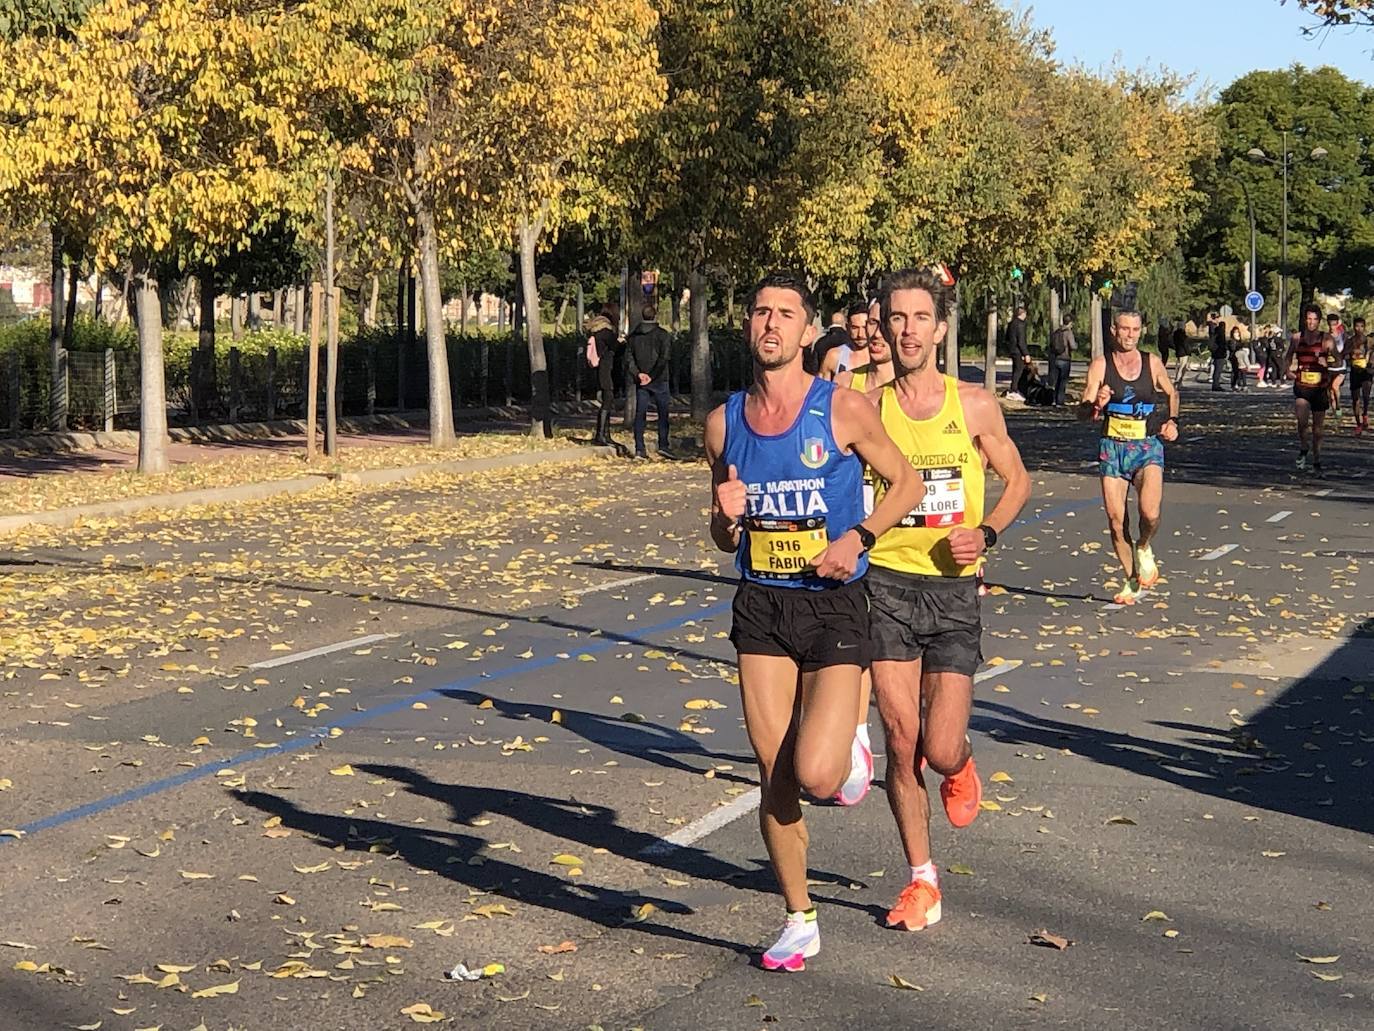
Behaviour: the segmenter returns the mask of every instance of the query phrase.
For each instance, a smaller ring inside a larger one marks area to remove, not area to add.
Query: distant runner
[[[1368,416],[1371,387],[1374,383],[1374,370],[1371,366],[1371,361],[1374,357],[1374,347],[1366,333],[1364,318],[1355,318],[1353,328],[1346,341],[1346,358],[1349,369],[1350,390],[1356,435],[1369,431]]]
[[[1308,469],[1309,439],[1312,458],[1312,471],[1319,476],[1323,475],[1321,455],[1326,413],[1331,408],[1329,365],[1336,363],[1335,339],[1321,327],[1322,313],[1317,304],[1304,304],[1302,311],[1303,328],[1292,335],[1283,363],[1286,377],[1294,379],[1294,405],[1300,453],[1296,465],[1299,471]]]
[[[985,554],[1017,516],[1030,494],[1030,480],[994,396],[983,388],[940,373],[934,355],[947,330],[947,291],[940,279],[926,270],[905,270],[892,274],[883,285],[881,315],[885,343],[894,351],[901,374],[893,384],[872,393],[885,428],[920,477],[921,495],[898,525],[881,536],[872,552],[868,588],[872,622],[873,676],[887,748],[886,788],[909,867],[910,879],[886,918],[887,926],[917,931],[941,920],[939,877],[931,856],[929,800],[922,769],[927,765],[943,777],[939,793],[949,820],[956,828],[970,825],[979,811],[981,787],[967,734],[973,696],[973,676],[982,657],[978,574]],[[985,514],[984,478],[987,465],[1006,482],[996,508]],[[874,495],[879,511],[892,498],[886,474],[874,467]]]
[[[1107,354],[1091,361],[1079,413],[1087,421],[1104,417],[1099,450],[1099,470],[1103,500],[1114,550],[1123,570],[1123,586],[1114,599],[1117,604],[1134,605],[1141,590],[1154,586],[1161,575],[1150,545],[1160,525],[1163,489],[1164,443],[1177,440],[1179,399],[1173,382],[1158,356],[1138,350],[1143,317],[1131,310],[1115,313],[1111,329],[1112,345]],[[1137,539],[1131,540],[1126,498],[1131,484],[1136,488],[1138,515]]]
[[[833,348],[827,352],[822,361],[819,375],[826,379],[833,380],[842,373],[866,365],[868,361],[867,344],[869,338],[868,321],[869,305],[863,302],[858,302],[848,307],[846,327],[850,340],[849,344]]]
[[[800,804],[802,790],[819,799],[834,796],[849,772],[862,669],[869,663],[869,614],[863,579],[874,542],[918,502],[920,484],[865,397],[803,372],[800,355],[813,336],[814,303],[804,279],[775,273],[758,284],[747,308],[746,330],[754,365],[754,384],[709,413],[704,446],[712,469],[711,538],[721,550],[735,553],[741,581],[734,597],[731,639],[736,648],[746,729],[759,764],[761,829],[788,912],[780,938],[760,957],[764,969],[798,971],[819,951],[818,925],[807,887],[807,833]],[[895,483],[891,493],[866,517],[862,484],[865,463]]]

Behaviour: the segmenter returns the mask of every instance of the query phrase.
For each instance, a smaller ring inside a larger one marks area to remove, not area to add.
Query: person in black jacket
[[[1212,362],[1212,391],[1219,392],[1223,390],[1222,383],[1223,369],[1229,365],[1230,349],[1227,339],[1225,322],[1215,313],[1209,313],[1208,318],[1210,349],[1210,355]]]
[[[634,425],[635,458],[647,458],[644,436],[649,403],[654,405],[657,415],[658,452],[661,457],[673,459],[669,449],[669,398],[667,377],[671,339],[669,335],[656,321],[656,306],[649,304],[642,308],[642,322],[627,339],[628,374],[636,390],[636,404]]]
[[[1073,354],[1076,344],[1073,328],[1073,319],[1071,315],[1064,315],[1061,326],[1055,329],[1050,338],[1050,385],[1054,391],[1054,405],[1063,407],[1066,403],[1066,391],[1071,372]]]
[[[1012,383],[1010,395],[1017,399],[1024,399],[1030,383],[1034,378],[1034,367],[1028,350],[1026,336],[1026,321],[1027,311],[1024,305],[1017,305],[1014,317],[1008,324],[1005,338],[1012,364]]]
[[[593,444],[611,447],[614,443],[609,433],[614,403],[614,390],[613,371],[615,363],[617,336],[615,325],[618,319],[617,307],[609,302],[603,305],[600,312],[589,317],[584,324],[584,331],[588,333],[586,355],[587,364],[596,371],[600,403]]]

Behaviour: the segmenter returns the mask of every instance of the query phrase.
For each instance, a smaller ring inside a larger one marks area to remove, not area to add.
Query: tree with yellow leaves
[[[660,90],[649,35],[655,19],[647,0],[322,0],[336,20],[332,33],[343,42],[334,61],[367,69],[367,94],[356,115],[366,131],[341,151],[347,191],[371,192],[375,204],[405,211],[414,239],[424,297],[429,373],[430,440],[437,447],[453,441],[453,422],[440,288],[440,261],[517,236],[529,271],[523,278],[527,311],[538,313],[533,254],[545,225],[585,218],[589,211],[576,186],[587,182],[613,145],[630,135],[637,119],[657,103]],[[538,423],[547,418],[548,384],[537,314],[528,320]]]
[[[0,194],[49,212],[81,234],[102,266],[129,269],[136,303],[142,374],[139,471],[156,473],[166,468],[166,413],[157,269],[169,259],[209,260],[284,213],[303,216],[313,208],[316,183],[308,156],[316,141],[303,129],[302,104],[312,90],[320,89],[326,39],[309,8],[247,0],[103,0],[65,37],[22,37],[0,47],[0,60],[10,73],[0,91]]]

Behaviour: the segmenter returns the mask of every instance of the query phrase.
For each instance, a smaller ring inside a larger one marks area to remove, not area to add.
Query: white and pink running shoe
[[[835,801],[842,806],[853,806],[861,802],[870,789],[874,770],[872,751],[856,733],[851,745],[851,773],[835,797]]]
[[[789,972],[797,972],[805,970],[805,960],[818,954],[820,943],[815,907],[802,912],[788,913],[779,940],[761,956],[762,968],[770,971],[783,970]]]

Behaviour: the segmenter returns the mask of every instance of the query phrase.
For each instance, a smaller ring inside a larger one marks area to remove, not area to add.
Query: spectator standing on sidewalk
[[[1006,337],[1006,344],[1011,357],[1012,367],[1011,371],[1012,383],[1008,396],[1016,400],[1024,400],[1029,384],[1033,378],[1034,369],[1027,345],[1026,330],[1026,307],[1022,304],[1018,304],[1013,318],[1007,326]]]
[[[1212,378],[1211,391],[1218,392],[1223,391],[1222,380],[1223,369],[1229,362],[1230,351],[1227,339],[1225,322],[1213,311],[1207,315],[1210,355],[1212,366]]]
[[[1072,326],[1073,322],[1072,315],[1063,316],[1062,325],[1053,331],[1050,341],[1050,385],[1054,392],[1054,406],[1062,406],[1066,404],[1066,390],[1071,373],[1072,357],[1076,344]]]
[[[1249,344],[1245,339],[1241,330],[1238,326],[1232,328],[1229,342],[1232,373],[1231,387],[1232,391],[1244,390],[1246,386],[1246,374],[1249,368],[1251,359]]]
[[[644,437],[649,404],[653,403],[657,416],[658,453],[662,457],[672,459],[669,447],[669,399],[667,378],[671,339],[668,333],[656,322],[657,312],[655,305],[647,304],[642,308],[640,325],[627,337],[628,373],[636,393],[634,428],[636,458],[648,458]]]
[[[610,432],[611,419],[614,406],[614,386],[613,375],[616,353],[617,335],[615,324],[618,314],[614,305],[608,303],[603,305],[600,311],[587,319],[583,329],[587,333],[586,362],[596,373],[600,406],[598,412],[594,444],[608,446],[613,444]]]

